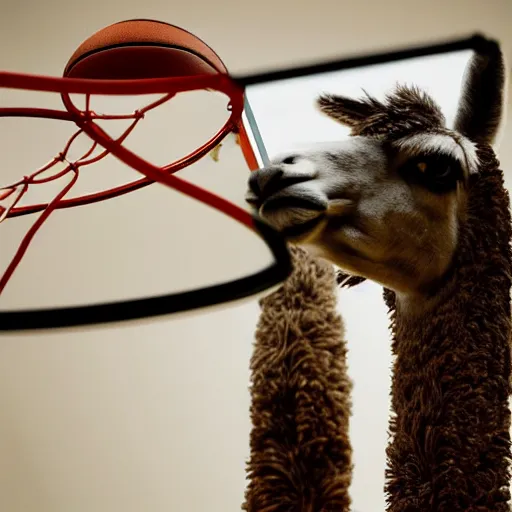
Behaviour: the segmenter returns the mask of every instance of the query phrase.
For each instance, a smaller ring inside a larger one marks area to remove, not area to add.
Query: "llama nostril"
[[[260,203],[260,199],[259,201],[257,194],[256,196],[252,190],[251,190],[246,194],[245,199],[245,201],[250,205],[254,207],[258,207]]]
[[[279,181],[283,177],[284,173],[282,169],[275,167],[271,167],[273,168],[260,169],[252,173],[249,179],[249,188],[256,196],[260,197],[264,194],[270,189],[271,185]]]
[[[248,181],[248,185],[251,192],[257,197],[260,195],[260,189],[258,181],[258,177],[257,173],[260,171],[255,171],[251,173],[251,174]]]
[[[297,159],[297,157],[295,156],[288,156],[281,162],[286,165],[291,165],[295,163]]]

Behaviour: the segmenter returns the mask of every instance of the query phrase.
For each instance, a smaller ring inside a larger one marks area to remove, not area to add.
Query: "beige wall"
[[[258,310],[255,300],[223,310],[181,319],[169,319],[95,329],[2,337],[0,348],[0,510],[12,512],[169,511],[238,511],[244,492],[244,465],[248,452],[249,418],[248,365]],[[372,2],[320,0],[299,8],[296,2],[222,0],[217,2],[111,1],[3,0],[0,22],[0,61],[3,68],[58,75],[74,47],[94,31],[112,22],[133,17],[159,18],[188,28],[212,45],[235,73],[318,58],[466,34],[478,29],[503,39],[505,49],[512,50],[510,27],[512,8],[511,0],[496,0],[486,3],[475,0],[445,0]],[[386,319],[378,288],[369,285],[363,292],[340,296],[340,310],[347,318],[350,347],[350,372],[355,382],[352,430],[357,468],[353,488],[355,509],[364,512],[385,509],[382,491],[387,418],[390,355]],[[61,265],[67,274],[61,282],[38,281],[34,260],[29,261],[16,289],[30,296],[43,295],[50,285],[69,297],[69,269],[63,257]],[[108,240],[98,235],[105,215],[120,212],[134,223],[128,203],[96,210],[95,231],[78,233],[92,244],[107,244]],[[499,153],[512,188],[512,118]],[[236,248],[220,246],[217,256],[222,269],[230,266],[225,254],[232,254]],[[73,225],[62,220],[62,233],[52,233],[63,245]],[[43,236],[38,256],[51,257],[51,243]],[[190,249],[198,254],[211,242],[205,238]],[[152,218],[141,213],[137,226],[143,231]],[[360,316],[363,306],[374,314],[371,325]],[[39,144],[35,139],[32,147],[20,143],[20,157]],[[159,237],[166,229],[161,222],[152,234]],[[238,173],[231,192],[246,179]],[[130,231],[117,235],[128,244]],[[164,200],[149,193],[142,200]],[[207,228],[215,233],[215,220]],[[200,223],[211,222],[200,215]],[[163,244],[162,251],[173,247]]]

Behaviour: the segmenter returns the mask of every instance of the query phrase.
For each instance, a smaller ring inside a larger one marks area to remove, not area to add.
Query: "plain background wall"
[[[46,512],[204,510],[214,511],[239,510],[245,484],[244,465],[248,452],[249,418],[248,369],[253,331],[259,314],[256,300],[234,307],[193,317],[81,331],[2,337],[0,350],[0,509],[12,512]],[[510,28],[512,5],[509,0],[432,2],[407,1],[369,2],[320,0],[300,7],[293,1],[236,2],[232,1],[171,3],[158,0],[142,3],[129,0],[121,3],[95,0],[84,2],[53,0],[43,2],[3,0],[0,24],[0,62],[3,69],[58,75],[75,47],[96,30],[115,21],[137,17],[161,19],[184,27],[203,38],[220,54],[232,72],[247,72],[317,59],[454,37],[479,30],[501,39],[505,50],[512,51]],[[355,382],[352,433],[357,468],[352,491],[356,511],[383,510],[384,453],[388,408],[390,358],[386,316],[378,288],[368,284],[362,289],[340,294],[340,309],[346,318],[350,352],[350,373]],[[19,279],[17,291],[44,297],[49,286],[66,291],[69,281],[38,281],[29,263]],[[512,169],[512,121],[508,125],[500,153],[504,170]],[[219,266],[229,265],[236,247],[226,246],[218,252]],[[96,232],[113,206],[95,210]],[[114,211],[130,213],[129,204],[120,203]],[[246,180],[242,172],[233,186],[232,192]],[[166,223],[159,223],[155,236],[161,235]],[[27,144],[19,144],[19,153],[28,153]],[[62,230],[74,228],[63,219]],[[156,196],[149,193],[142,200],[152,201]],[[90,240],[108,242],[86,233]],[[512,188],[512,175],[507,171],[507,180]],[[43,246],[38,254],[51,255]],[[207,229],[218,230],[213,220]],[[66,231],[59,241],[64,244]]]

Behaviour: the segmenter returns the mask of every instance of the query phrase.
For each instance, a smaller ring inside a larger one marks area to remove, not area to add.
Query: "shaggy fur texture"
[[[423,315],[413,317],[400,309],[393,292],[385,290],[384,295],[392,318],[393,352],[396,357],[393,374],[392,397],[391,440],[387,451],[388,464],[386,492],[389,512],[429,511],[444,512],[509,512],[511,447],[509,398],[511,391],[511,315],[510,292],[512,284],[511,224],[509,197],[504,185],[502,172],[492,149],[481,143],[478,148],[480,170],[469,178],[468,210],[466,218],[461,220],[458,245],[451,269],[437,288],[430,292],[439,300],[436,306]],[[429,98],[416,89],[399,88],[384,104],[368,97],[366,114],[352,123],[352,134],[380,137],[391,140],[406,135],[439,129],[444,119],[439,109]],[[347,286],[356,285],[361,279],[340,274],[337,280]]]
[[[348,434],[351,384],[346,373],[346,346],[344,340],[342,319],[336,311],[337,296],[334,271],[330,265],[313,259],[300,249],[292,249],[294,268],[292,275],[280,289],[261,301],[262,312],[256,334],[256,342],[252,360],[251,453],[248,469],[249,483],[243,508],[249,512],[341,512],[349,510],[350,500],[348,491],[351,479],[351,448]]]
[[[510,413],[508,401],[510,393],[511,363],[510,337],[511,333],[510,296],[512,269],[509,199],[503,183],[503,177],[492,149],[480,146],[479,155],[481,166],[479,174],[470,178],[468,217],[461,228],[459,245],[449,280],[443,287],[444,301],[430,314],[413,322],[398,308],[392,293],[386,292],[386,300],[392,316],[393,351],[396,356],[392,388],[393,417],[391,423],[392,440],[387,451],[389,462],[387,490],[390,512],[423,511],[453,512],[486,511],[508,512],[510,496]]]

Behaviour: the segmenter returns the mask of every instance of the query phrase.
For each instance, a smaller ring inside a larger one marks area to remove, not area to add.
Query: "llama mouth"
[[[288,232],[292,233],[306,231],[308,226],[325,213],[327,206],[320,199],[301,196],[275,196],[262,203],[258,210],[258,215],[275,229],[282,233]]]
[[[324,212],[327,207],[327,203],[315,197],[283,196],[278,196],[276,197],[272,197],[266,200],[259,208],[267,214],[271,214],[271,213],[279,210],[292,209],[297,210],[297,209],[315,212]]]
[[[319,211],[324,211],[327,207],[327,199],[319,196],[315,193],[308,191],[303,191],[292,193],[286,190],[282,190],[270,195],[266,195],[262,196],[255,194],[252,190],[248,190],[245,196],[245,202],[258,211],[264,209],[268,212],[292,208]]]
[[[275,195],[265,201],[247,201],[254,209],[259,217],[281,233],[288,240],[299,243],[319,230],[328,222],[342,222],[353,211],[355,204],[354,200],[339,198],[326,198],[303,194],[294,196]]]

